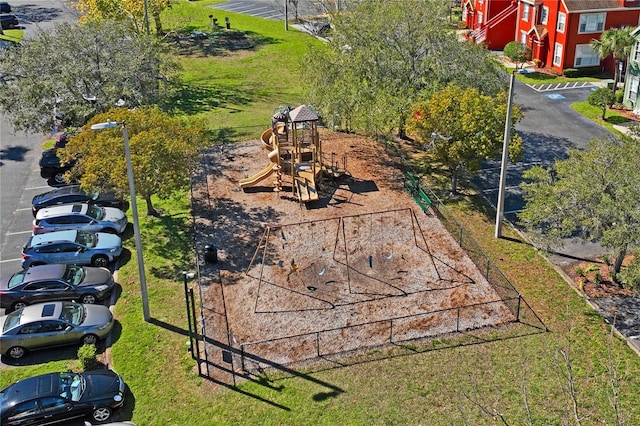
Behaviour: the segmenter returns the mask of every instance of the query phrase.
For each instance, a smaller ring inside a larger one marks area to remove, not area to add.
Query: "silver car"
[[[74,204],[65,204],[44,208],[39,210],[33,223],[33,234],[39,234],[56,231],[77,229],[89,232],[104,232],[121,234],[126,229],[127,223],[127,218],[124,212],[118,209],[109,207],[103,207],[89,203],[78,203]]]
[[[100,339],[104,339],[110,332],[114,324],[113,316],[107,307],[100,305],[88,305],[71,302],[51,302],[28,306],[4,316],[0,317],[0,353],[5,354],[14,359],[19,359],[29,350],[41,349],[59,346],[78,344],[94,344]]]

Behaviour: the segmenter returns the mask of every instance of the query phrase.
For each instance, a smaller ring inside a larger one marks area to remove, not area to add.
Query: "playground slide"
[[[264,146],[270,148],[268,149],[273,149],[272,146],[271,141],[270,139],[273,133],[271,128],[268,128],[263,132],[261,136],[261,140]]]
[[[315,201],[319,199],[315,183],[315,177],[312,170],[298,170],[297,175],[295,179],[296,183],[298,196],[301,202]]]
[[[279,154],[278,149],[269,152],[268,157],[271,161],[269,165],[255,175],[248,178],[242,179],[239,183],[241,188],[253,186],[265,179],[269,176],[274,172],[274,165],[277,164]]]
[[[268,166],[256,174],[248,178],[242,179],[239,183],[241,188],[245,189],[243,188],[254,186],[271,175],[274,171],[272,162]]]

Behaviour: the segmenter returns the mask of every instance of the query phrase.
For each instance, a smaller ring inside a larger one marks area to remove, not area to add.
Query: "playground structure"
[[[284,176],[288,176],[292,183],[292,190],[301,203],[305,203],[318,200],[317,178],[325,169],[322,162],[322,146],[318,131],[318,126],[319,117],[315,111],[306,105],[302,105],[292,110],[288,106],[272,116],[272,126],[263,132],[261,138],[263,148],[267,149],[270,162],[266,167],[256,174],[241,180],[239,185],[243,189],[255,186],[275,173],[274,186],[274,191],[279,192],[283,190],[282,184]],[[332,176],[336,175],[336,169],[331,166]]]

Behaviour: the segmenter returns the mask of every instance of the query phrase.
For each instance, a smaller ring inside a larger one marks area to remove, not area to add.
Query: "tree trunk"
[[[612,90],[615,95],[616,89],[617,91],[618,77],[618,65],[614,58],[614,82],[612,86]]]
[[[163,33],[162,23],[160,18],[160,14],[158,13],[153,13],[153,17],[155,25],[156,31],[156,35],[161,36]]]
[[[619,249],[616,255],[613,265],[614,277],[614,282],[618,282],[617,276],[620,271],[622,264],[627,253],[627,250],[626,246],[624,247]]]
[[[453,194],[457,194],[457,168],[454,168],[451,173],[451,193]]]
[[[158,217],[159,215],[158,213],[153,206],[152,200],[150,195],[145,195],[144,197],[147,207],[147,215],[150,216]]]

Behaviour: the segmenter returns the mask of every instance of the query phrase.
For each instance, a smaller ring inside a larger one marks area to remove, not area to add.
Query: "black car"
[[[12,10],[8,2],[0,2],[0,13],[11,13]]]
[[[52,180],[56,184],[65,184],[64,173],[69,170],[75,165],[75,160],[62,165],[60,159],[57,154],[58,152],[58,148],[51,149],[43,150],[39,164],[41,177]]]
[[[3,426],[26,425],[33,425],[68,424],[70,420],[90,417],[92,421],[103,422],[111,418],[114,409],[122,406],[124,402],[125,384],[121,377],[116,373],[110,370],[95,370],[82,373],[63,372],[46,374],[23,379],[5,388],[0,391],[0,422]]]
[[[74,300],[86,304],[92,304],[107,297],[113,289],[115,284],[111,272],[106,268],[61,264],[50,264],[32,267],[0,278],[0,307],[10,311],[20,309],[27,305],[35,303],[64,300]]]
[[[16,28],[19,26],[19,22],[17,16],[12,14],[8,14],[2,13],[4,14],[0,14],[0,25],[2,29],[2,30],[6,30]]]
[[[113,193],[102,193],[100,192],[88,193],[82,190],[79,185],[70,185],[34,196],[32,200],[32,212],[34,217],[41,208],[49,207],[54,205],[63,204],[88,202],[105,207],[113,207],[125,211],[128,209],[128,202],[117,196]]]

